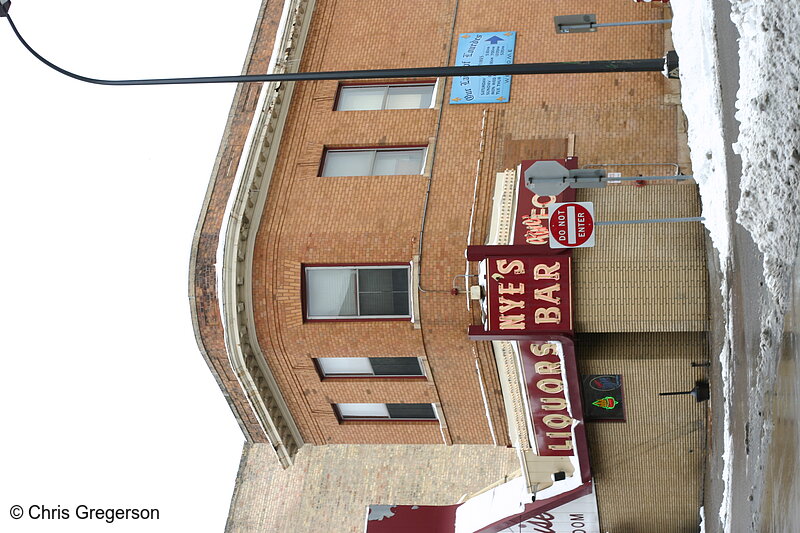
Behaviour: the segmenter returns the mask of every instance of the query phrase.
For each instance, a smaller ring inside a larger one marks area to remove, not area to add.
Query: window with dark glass
[[[402,420],[433,420],[437,419],[435,411],[432,404],[428,403],[393,403],[389,404],[377,403],[339,403],[334,405],[339,417],[343,420],[373,420],[377,419]]]
[[[409,266],[323,266],[323,267],[305,267],[306,314],[308,319],[379,318],[410,318],[409,285]]]
[[[323,376],[328,377],[345,377],[384,376],[392,377],[419,376],[424,375],[418,358],[414,357],[332,357],[330,358],[317,358],[316,361]]]
[[[421,174],[425,156],[425,147],[420,147],[408,148],[342,149],[330,149],[325,152],[321,175],[325,177],[358,176],[375,176]]]
[[[430,108],[435,84],[435,82],[412,84],[360,85],[345,85],[341,86],[336,105],[336,110],[343,111],[368,110],[413,109]]]

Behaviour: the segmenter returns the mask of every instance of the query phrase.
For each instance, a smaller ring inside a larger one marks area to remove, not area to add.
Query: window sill
[[[361,382],[368,379],[370,383],[393,382],[400,380],[405,381],[417,381],[424,382],[429,381],[427,377],[422,375],[404,376],[383,376],[365,375],[361,376],[355,375],[350,375],[346,376],[322,376],[320,381],[343,382]]]
[[[399,423],[405,425],[438,425],[439,421],[436,419],[348,419],[346,420],[339,420],[339,425],[393,425]]]

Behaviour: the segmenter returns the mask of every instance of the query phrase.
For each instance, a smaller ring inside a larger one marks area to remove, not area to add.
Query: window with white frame
[[[376,266],[313,266],[305,267],[305,293],[306,313],[307,319],[379,319],[410,318],[410,267],[406,265],[380,265]]]
[[[430,108],[432,102],[435,85],[434,81],[424,83],[372,85],[341,85],[335,109],[341,111],[364,110],[420,109]]]
[[[331,357],[329,358],[317,358],[316,361],[321,372],[324,377],[395,377],[422,376],[423,372],[418,357]]]
[[[339,403],[334,406],[340,419],[345,420],[436,420],[437,418],[433,405],[429,403],[393,403],[389,404],[379,403]]]
[[[426,148],[422,147],[415,147],[411,148],[385,148],[363,149],[330,149],[325,151],[322,173],[322,177],[402,175],[417,174],[422,174]]]

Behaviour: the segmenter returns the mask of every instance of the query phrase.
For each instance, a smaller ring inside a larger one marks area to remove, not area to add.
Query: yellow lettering
[[[556,263],[552,265],[541,264],[537,264],[534,268],[534,280],[549,279],[558,280],[560,277],[559,271],[561,266],[560,263]]]
[[[549,374],[561,374],[561,369],[560,362],[553,362],[541,361],[534,364],[536,373],[544,375]]]
[[[539,208],[547,207],[550,204],[556,202],[556,196],[539,196],[534,194],[532,201],[532,205]],[[541,200],[542,198],[546,198],[546,200]]]
[[[545,208],[538,209],[532,208],[530,214],[531,215],[523,215],[523,223],[528,226],[533,225],[541,225],[541,219],[545,219],[549,218],[548,210]]]
[[[573,419],[567,415],[563,414],[549,414],[544,416],[542,420],[546,426],[552,429],[562,429],[566,427],[571,426]]]
[[[534,313],[534,320],[536,324],[548,324],[553,323],[557,324],[561,322],[561,318],[560,309],[557,307],[551,307],[547,308],[537,308]]]
[[[553,296],[553,293],[560,290],[560,284],[556,284],[546,288],[535,289],[534,294],[535,299],[543,300],[552,303],[556,304],[560,304],[560,297]]]
[[[548,378],[540,380],[536,383],[537,388],[546,393],[551,394],[555,394],[559,393],[563,391],[563,384],[562,380],[558,379],[551,378]]]
[[[556,445],[554,444],[548,445],[548,449],[556,451],[563,450],[573,450],[572,441],[570,440],[563,443],[565,444],[560,445]]]
[[[552,398],[541,398],[540,400],[542,409],[550,411],[557,410],[564,410],[567,406],[567,401],[563,398],[554,397]]]
[[[516,288],[512,282],[506,285],[501,283],[497,285],[499,294],[523,294],[525,289],[524,283],[520,283]]]
[[[524,308],[525,304],[525,300],[519,301],[509,300],[504,297],[500,297],[498,301],[500,305],[499,310],[502,315],[513,309],[518,308]]]
[[[524,321],[525,317],[524,313],[519,315],[512,315],[508,316],[504,315],[499,315],[500,322],[499,326],[501,330],[510,329],[521,330],[525,330],[525,323]]]
[[[571,432],[546,432],[546,435],[551,438],[560,438],[571,439],[572,435]]]
[[[547,241],[548,243],[549,233],[548,229],[541,226],[536,226],[538,227],[529,228],[525,234],[527,244],[545,244]]]
[[[510,262],[505,259],[497,259],[496,262],[496,267],[499,273],[504,274],[509,274],[513,270],[513,274],[523,274],[525,273],[523,261],[519,260],[514,260]]]
[[[549,355],[557,353],[557,345],[553,343],[546,343],[542,344],[531,344],[530,347],[532,353],[536,356],[542,356]]]

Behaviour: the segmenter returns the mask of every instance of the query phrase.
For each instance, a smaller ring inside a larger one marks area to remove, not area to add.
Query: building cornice
[[[283,466],[290,466],[294,455],[303,444],[303,439],[258,342],[253,311],[252,292],[253,253],[256,233],[270,186],[272,174],[295,83],[275,82],[266,84],[261,89],[258,106],[243,151],[244,163],[239,163],[234,186],[236,193],[227,209],[221,260],[222,268],[220,289],[226,347],[231,365],[245,395],[268,439]],[[269,69],[270,73],[290,72],[298,66],[310,24],[314,5],[314,0],[288,0],[284,11],[283,33],[279,37]]]
[[[219,311],[217,257],[224,212],[233,188],[235,169],[243,153],[230,150],[230,146],[243,143],[247,127],[255,113],[255,101],[259,88],[254,84],[239,84],[237,88],[231,105],[221,143],[213,168],[193,238],[190,257],[188,293],[192,323],[199,351],[208,365],[248,442],[266,442],[266,437],[232,373],[224,343],[224,333],[221,316]],[[242,71],[244,75],[256,64],[269,62],[280,24],[283,2],[265,0],[260,9]]]

